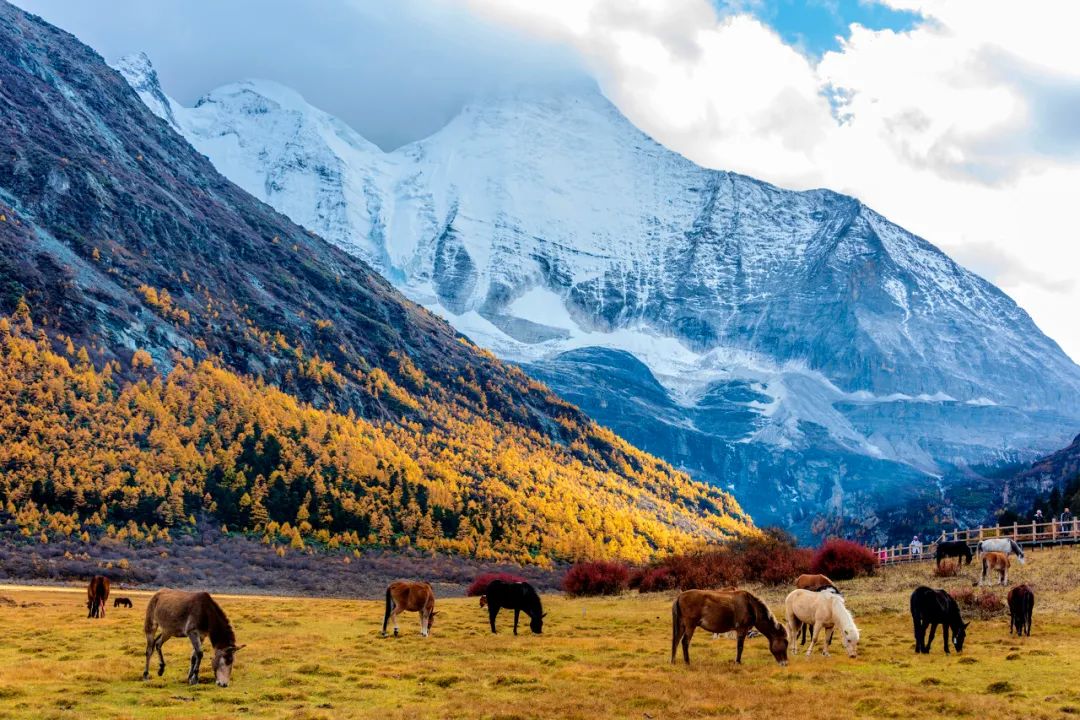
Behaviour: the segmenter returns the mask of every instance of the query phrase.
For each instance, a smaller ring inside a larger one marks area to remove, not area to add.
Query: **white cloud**
[[[789,187],[826,187],[853,194],[900,224],[930,240],[1010,293],[1074,359],[1080,359],[1080,281],[1080,239],[1075,218],[1080,196],[1080,62],[1073,32],[1080,17],[1080,3],[1031,0],[1020,5],[1002,0],[884,0],[888,5],[920,13],[926,19],[909,32],[875,31],[855,25],[839,49],[816,62],[785,43],[776,33],[749,15],[735,12],[720,17],[706,0],[464,0],[479,15],[575,48],[597,76],[606,94],[634,123],[663,143],[703,165],[738,171]]]

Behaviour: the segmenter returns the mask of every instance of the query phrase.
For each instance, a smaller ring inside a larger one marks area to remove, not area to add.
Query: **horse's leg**
[[[520,612],[520,608],[514,608],[514,613],[513,634],[516,636],[518,633],[518,628]]]
[[[825,642],[825,646],[823,652],[824,656],[830,656],[829,648],[833,639],[835,627],[829,627],[826,629]]]
[[[692,625],[689,627],[684,627],[684,631],[682,635],[682,645],[684,660],[686,664],[690,664],[689,649],[693,635],[696,630],[696,625]]]
[[[393,633],[395,637],[399,637],[399,631],[398,616],[402,610],[401,606],[396,604],[391,611],[391,617],[393,624]]]
[[[145,664],[143,676],[143,680],[150,680],[149,670],[150,660],[156,645],[156,638],[153,632],[146,634],[147,642],[145,657]]]
[[[745,631],[739,631],[737,635],[737,650],[736,663],[741,665],[741,658],[743,651],[746,633]]]
[[[922,652],[925,636],[925,626],[921,621],[921,619],[916,617],[913,620],[915,644],[915,651],[917,654]]]
[[[158,655],[159,661],[158,675],[159,677],[163,675],[165,670],[165,663],[162,650],[162,647],[167,638],[163,635],[156,640],[156,650]]]
[[[495,623],[497,615],[499,611],[499,605],[489,601],[488,606],[490,627],[493,634],[497,632]]]
[[[937,629],[937,623],[932,621],[929,625],[929,636],[923,647],[923,653],[927,654],[930,652]]]
[[[187,633],[193,647],[188,677],[189,684],[194,685],[198,685],[198,677],[201,660],[203,653],[201,646],[201,638],[197,629],[193,629]]]

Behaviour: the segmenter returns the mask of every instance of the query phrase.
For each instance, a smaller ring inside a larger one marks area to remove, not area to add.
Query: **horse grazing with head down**
[[[1030,637],[1033,609],[1035,598],[1032,589],[1025,583],[1012,588],[1007,595],[1007,602],[1010,612],[1010,636],[1015,628],[1017,636],[1026,635]]]
[[[831,591],[822,591],[816,592],[803,589],[796,589],[789,594],[785,601],[785,611],[789,637],[795,637],[808,625],[812,627],[811,639],[806,654],[809,657],[822,630],[826,631],[822,649],[823,655],[829,656],[828,647],[831,642],[835,627],[839,626],[843,645],[850,658],[856,658],[860,634],[846,605],[843,596]]]
[[[87,588],[87,596],[88,618],[105,618],[105,613],[106,604],[110,591],[110,582],[108,578],[100,575],[97,575],[91,578]]]
[[[1004,553],[998,552],[986,552],[982,554],[982,572],[980,584],[987,584],[988,574],[991,572],[997,572],[999,576],[999,584],[1003,586],[1007,584],[1008,580],[1008,572],[1010,565],[1010,556]]]
[[[435,595],[430,585],[426,582],[396,581],[387,586],[385,598],[385,610],[382,636],[386,637],[388,621],[393,618],[394,637],[399,636],[398,615],[405,611],[416,612],[420,614],[421,635],[426,638],[431,630],[436,613],[434,609]]]
[[[764,602],[749,592],[742,590],[687,590],[678,595],[672,606],[673,630],[671,653],[671,663],[675,662],[677,648],[681,642],[685,662],[689,664],[689,646],[696,628],[700,627],[708,632],[719,633],[735,631],[737,640],[736,662],[740,664],[745,640],[751,628],[755,628],[769,640],[771,653],[780,665],[786,665],[789,640],[787,627],[778,621]]]
[[[972,560],[973,555],[971,549],[965,541],[946,541],[937,543],[935,553],[936,566],[940,568],[943,559],[954,557],[959,558],[963,558],[966,565],[970,565]]]
[[[129,598],[123,597],[117,597],[114,601],[114,608],[124,607],[131,608],[133,607],[133,603]]]
[[[208,636],[214,650],[213,668],[217,685],[224,688],[229,684],[236,654],[244,645],[237,646],[234,631],[223,610],[206,592],[192,592],[164,589],[154,594],[148,603],[144,624],[144,630],[147,642],[146,657],[143,679],[148,681],[150,660],[155,649],[159,658],[158,676],[162,675],[166,667],[162,652],[163,643],[173,637],[188,636],[193,648],[187,680],[192,685],[196,685],[203,655],[203,640]]]
[[[910,608],[914,626],[915,644],[915,653],[928,654],[938,625],[943,625],[944,652],[949,655],[949,631],[953,632],[952,642],[957,652],[962,652],[968,623],[963,623],[958,604],[944,589],[935,590],[925,586],[920,586],[913,591],[910,600]],[[925,632],[928,625],[930,629],[929,638],[925,640]]]
[[[543,629],[543,618],[547,615],[542,610],[541,600],[534,588],[528,582],[508,582],[501,580],[492,580],[488,585],[484,594],[480,598],[480,606],[488,608],[490,625],[492,633],[496,633],[495,620],[500,608],[514,609],[514,619],[513,632],[517,636],[519,617],[521,611],[530,617],[530,630],[536,634],[541,634]]]
[[[1011,538],[992,538],[980,541],[977,547],[978,552],[981,554],[993,552],[1001,553],[1007,555],[1012,554],[1016,555],[1020,564],[1023,565],[1025,561],[1025,557],[1022,547]]]

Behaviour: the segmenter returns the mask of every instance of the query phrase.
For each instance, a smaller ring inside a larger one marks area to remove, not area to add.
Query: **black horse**
[[[1011,589],[1008,594],[1007,599],[1010,615],[1010,636],[1014,630],[1018,636],[1030,635],[1034,602],[1035,598],[1032,590],[1027,584],[1021,584]]]
[[[936,565],[940,567],[942,559],[951,557],[964,558],[966,566],[971,564],[973,555],[971,549],[965,541],[946,541],[937,543],[935,554]]]
[[[114,608],[124,607],[131,608],[133,607],[132,601],[128,598],[124,597],[117,597],[114,601]]]
[[[935,590],[921,585],[911,594],[910,607],[914,625],[915,645],[915,653],[929,654],[938,624],[942,625],[943,630],[944,652],[949,655],[949,630],[953,632],[952,642],[957,652],[962,652],[968,623],[963,623],[959,607],[954,599],[943,589]],[[927,625],[930,629],[929,638],[924,640]]]
[[[488,584],[485,594],[480,597],[480,606],[488,608],[490,624],[492,633],[496,632],[495,619],[501,608],[514,609],[514,634],[517,635],[520,612],[525,612],[530,618],[530,628],[532,632],[538,634],[542,633],[544,612],[543,614],[540,597],[532,586],[525,582],[507,582],[500,580],[493,580]]]

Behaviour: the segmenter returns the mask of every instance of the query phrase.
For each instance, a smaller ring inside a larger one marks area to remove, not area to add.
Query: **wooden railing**
[[[876,548],[875,551],[882,564],[900,563],[934,559],[938,542],[951,541],[963,541],[973,546],[982,540],[998,537],[1009,538],[1021,545],[1035,545],[1076,543],[1080,542],[1080,519],[1066,523],[1056,520],[1040,523],[1015,523],[1008,525],[989,527],[981,527],[963,530],[944,531],[935,541],[924,544],[921,552],[913,553],[910,544]]]

